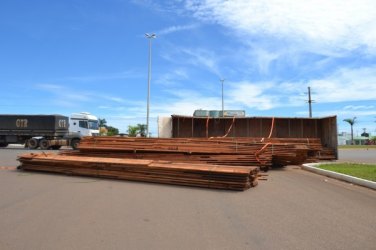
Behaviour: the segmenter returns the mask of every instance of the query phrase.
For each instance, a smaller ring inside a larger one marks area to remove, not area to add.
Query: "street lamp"
[[[224,117],[224,83],[225,79],[220,79],[220,80],[222,84],[222,117]]]
[[[149,41],[149,56],[148,73],[148,80],[147,97],[147,111],[146,132],[146,136],[149,137],[149,115],[150,97],[150,90],[151,72],[151,41],[152,39],[156,38],[156,34],[150,34],[146,33],[145,36]]]

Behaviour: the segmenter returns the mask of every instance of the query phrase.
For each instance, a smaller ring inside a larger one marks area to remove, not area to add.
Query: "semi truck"
[[[97,117],[86,112],[72,114],[70,118],[62,115],[29,115],[7,114],[0,114],[0,147],[6,147],[10,144],[22,144],[31,149],[41,148],[42,149],[58,149],[62,146],[70,146],[74,149],[76,149],[82,136],[94,136],[99,135],[98,121]]]

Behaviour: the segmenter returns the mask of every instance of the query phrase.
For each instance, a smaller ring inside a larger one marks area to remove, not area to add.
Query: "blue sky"
[[[245,110],[248,116],[308,117],[307,86],[312,87],[313,117],[337,115],[339,131],[350,131],[349,125],[342,119],[358,117],[354,130],[359,135],[365,127],[370,134],[376,135],[376,2],[372,0],[293,0],[260,0],[256,1],[246,0],[223,1],[211,0],[141,1],[111,0],[75,0],[51,1],[1,0],[0,5],[0,113],[49,114],[69,115],[74,112],[85,111],[106,119],[108,124],[119,128],[124,133],[128,126],[146,122],[146,107],[148,60],[148,42],[144,33],[155,33],[158,37],[152,41],[152,67],[150,117],[150,129],[153,136],[157,136],[157,117],[174,114],[191,115],[195,109],[221,109],[221,78],[224,78],[224,95],[225,109]]]

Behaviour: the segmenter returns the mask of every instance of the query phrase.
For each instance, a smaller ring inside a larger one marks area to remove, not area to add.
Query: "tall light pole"
[[[315,101],[311,99],[311,89],[312,88],[308,87],[308,94],[307,92],[308,96],[308,100],[307,101],[309,105],[309,117],[312,118],[312,103],[316,102]]]
[[[147,96],[147,110],[146,133],[146,137],[149,137],[149,117],[150,99],[150,90],[151,72],[151,48],[152,42],[151,44],[152,39],[156,38],[156,36],[153,32],[153,34],[150,34],[146,33],[145,36],[149,41],[149,55],[148,72],[148,79]]]
[[[225,79],[220,79],[220,80],[222,84],[222,117],[224,117],[224,83]]]

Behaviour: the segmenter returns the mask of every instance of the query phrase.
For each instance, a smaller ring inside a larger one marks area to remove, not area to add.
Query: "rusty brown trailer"
[[[322,146],[334,152],[335,159],[338,159],[337,123],[337,116],[332,116],[319,118],[279,117],[215,117],[199,117],[172,115],[172,138],[198,138],[222,137],[226,135],[227,138],[252,137],[266,138],[270,135],[271,138],[316,138],[320,139]],[[274,127],[271,131],[273,121],[274,119]]]

